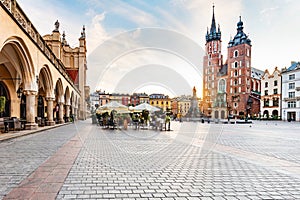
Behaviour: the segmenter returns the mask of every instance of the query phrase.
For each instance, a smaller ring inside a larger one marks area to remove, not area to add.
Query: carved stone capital
[[[24,90],[23,93],[24,95],[29,96],[31,95],[36,96],[37,95],[37,91],[29,90]]]
[[[55,99],[56,98],[50,97],[46,97],[46,101],[54,101]]]

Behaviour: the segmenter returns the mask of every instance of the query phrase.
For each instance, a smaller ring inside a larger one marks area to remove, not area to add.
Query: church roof
[[[222,65],[222,66],[219,72],[218,71],[218,76],[223,76],[227,75],[228,67],[228,66],[229,65],[226,64]]]
[[[251,77],[255,79],[259,79],[260,80],[264,74],[264,71],[257,69],[252,67],[251,70]]]
[[[229,47],[236,46],[242,44],[247,44],[251,46],[251,41],[248,37],[243,31],[243,23],[241,19],[241,15],[240,17],[240,21],[237,24],[237,33],[234,38],[229,41],[228,46]]]
[[[215,19],[214,8],[214,4],[213,6],[213,13],[212,22],[210,30],[210,32],[207,28],[206,40],[207,42],[217,40],[221,40],[221,35],[220,26],[218,26],[218,30],[217,31]]]

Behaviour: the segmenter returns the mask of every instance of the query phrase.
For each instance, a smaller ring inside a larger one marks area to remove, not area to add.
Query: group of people
[[[118,128],[116,129],[122,128],[126,130],[128,127],[128,125],[132,125],[136,130],[142,128],[152,128],[156,130],[164,130],[169,131],[170,129],[171,122],[171,118],[170,114],[166,113],[151,113],[146,110],[141,111],[143,112],[127,113],[117,113],[116,111],[112,110],[110,113],[106,112],[102,114],[97,114],[97,117],[99,125],[102,126],[106,128],[114,128],[112,129]]]

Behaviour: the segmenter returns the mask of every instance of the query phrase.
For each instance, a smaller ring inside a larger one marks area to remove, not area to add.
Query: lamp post
[[[17,91],[17,97],[20,98],[22,97],[23,92],[23,88],[20,86]]]

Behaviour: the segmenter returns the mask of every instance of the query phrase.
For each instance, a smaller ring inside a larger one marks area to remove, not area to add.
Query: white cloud
[[[95,15],[92,20],[91,24],[89,26],[88,24],[87,35],[87,39],[88,51],[91,52],[100,44],[109,38],[109,36],[102,24],[105,18],[105,12],[103,12],[103,13]]]

